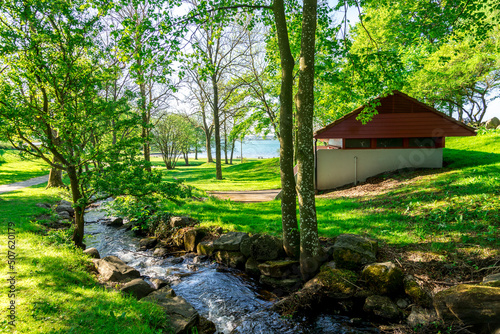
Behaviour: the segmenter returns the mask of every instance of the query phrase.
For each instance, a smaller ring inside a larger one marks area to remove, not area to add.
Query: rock
[[[500,124],[496,129],[496,130],[500,130]]]
[[[408,318],[407,317],[407,322],[410,327],[414,328],[418,326],[427,325],[438,320],[437,314],[434,310],[423,308],[419,306],[413,306],[410,314]]]
[[[172,242],[175,246],[183,248],[184,246],[184,235],[188,229],[189,228],[180,228],[182,229],[178,229],[171,237]]]
[[[488,129],[495,129],[500,125],[500,121],[497,117],[493,117],[485,123],[485,128]]]
[[[170,217],[170,226],[173,228],[181,228],[190,226],[195,224],[195,220],[189,217],[174,216],[176,217]]]
[[[67,212],[69,215],[73,216],[74,214],[74,209],[69,202],[67,202],[65,203],[56,205],[55,207],[55,211],[59,214],[63,212]],[[65,204],[68,203],[70,204]]]
[[[327,295],[331,298],[342,299],[349,298],[355,295],[358,289],[355,285],[358,279],[358,275],[356,273],[346,269],[338,269],[334,268],[333,263],[323,265],[320,270],[316,277],[309,281],[303,287],[309,289],[316,291],[321,291],[321,293]],[[311,289],[315,284],[318,288]]]
[[[216,261],[225,265],[232,268],[236,268],[243,269],[245,265],[246,259],[246,258],[241,252],[229,251],[218,251],[215,253],[215,257]]]
[[[437,293],[434,298],[434,306],[439,317],[445,321],[458,321],[467,324],[496,324],[500,325],[500,288],[480,285],[469,285],[461,284]]]
[[[64,200],[60,200],[62,201],[59,201],[58,205],[67,206],[72,206],[72,203],[68,201]]]
[[[270,276],[261,275],[259,280],[260,284],[262,284],[273,288],[274,290],[272,292],[277,295],[280,296],[286,293],[297,291],[302,285],[302,280],[299,278],[292,278],[280,279],[269,277]]]
[[[399,298],[398,300],[397,298],[396,305],[401,309],[406,309],[410,304],[408,300],[403,298]]]
[[[49,209],[51,208],[50,204],[46,203],[37,203],[36,206],[42,208]]]
[[[121,282],[127,282],[133,279],[140,277],[140,273],[135,269],[131,267],[126,264],[116,256],[107,256],[102,259],[97,259],[93,261],[96,266],[96,268],[104,281]]]
[[[214,231],[214,233],[219,235],[223,234],[223,228],[221,227],[216,227]]]
[[[283,278],[287,277],[291,275],[299,275],[300,273],[299,262],[291,260],[285,260],[281,261],[268,261],[257,266],[262,274],[263,275],[268,276],[276,278]]]
[[[155,238],[150,237],[148,238],[144,238],[139,241],[139,249],[142,250],[147,250],[152,248],[157,245],[158,240]]]
[[[180,257],[174,257],[167,259],[164,263],[170,264],[172,265],[179,264],[183,262],[184,262],[184,258]]]
[[[259,238],[260,234],[254,234],[248,238],[244,238],[241,243],[240,246],[240,252],[246,256],[246,257],[250,257],[251,255],[251,245]]]
[[[413,276],[406,276],[404,279],[404,288],[405,292],[415,304],[428,308],[432,308],[432,299],[431,295],[418,284]]]
[[[192,262],[194,263],[192,264],[199,264],[203,262],[208,260],[208,256],[206,255],[202,255],[200,256],[196,256],[194,257]]]
[[[333,255],[333,259],[338,267],[347,269],[356,270],[365,265],[371,263],[376,262],[376,256],[378,249],[377,241],[366,237],[350,234],[342,234],[337,237],[334,246]]]
[[[118,228],[122,226],[123,226],[123,218],[119,217],[116,218],[112,219],[111,219],[109,223],[107,225],[112,227],[116,227]]]
[[[171,327],[171,332],[176,334],[185,333],[191,333],[193,328],[197,327],[199,320],[199,314],[186,300],[179,296],[176,296],[171,288],[165,287],[148,295],[144,300],[155,303],[162,307],[169,319]]]
[[[197,332],[200,334],[212,334],[216,333],[216,328],[215,324],[211,321],[204,317],[200,316],[199,318],[199,322],[197,328]]]
[[[489,275],[483,278],[483,283],[482,281],[481,285],[485,285],[495,287],[500,287],[500,273],[495,274]]]
[[[156,290],[155,289],[151,287],[148,283],[143,280],[139,278],[131,281],[125,284],[120,290],[121,292],[130,294],[132,295],[139,300],[145,297],[152,292]]]
[[[248,259],[245,264],[245,271],[248,275],[255,276],[260,276],[261,272],[258,266],[260,263],[256,260],[252,258],[248,258]]]
[[[100,255],[97,249],[95,248],[89,248],[85,250],[82,252],[88,255],[92,258],[96,259],[100,259]]]
[[[211,256],[215,250],[214,246],[213,245],[213,241],[206,241],[198,243],[197,248],[197,253],[201,255],[204,255]]]
[[[217,239],[213,241],[213,245],[216,250],[229,251],[240,251],[240,245],[243,240],[249,238],[248,234],[243,232],[228,232]]]
[[[58,213],[58,216],[62,219],[67,220],[71,220],[72,218],[69,212],[65,211],[62,211]]]
[[[163,257],[167,256],[169,252],[168,251],[166,248],[160,247],[158,248],[156,248],[153,253],[153,256],[158,257]]]
[[[207,229],[196,228],[195,229],[191,229],[186,231],[184,234],[184,248],[185,250],[190,252],[194,252],[197,250],[197,246],[200,241],[205,237],[207,233]]]
[[[276,237],[269,235],[264,234],[258,236],[252,243],[250,247],[250,256],[258,261],[268,261],[277,259],[284,254],[283,244],[281,240]]]
[[[164,287],[168,287],[170,286],[169,282],[159,278],[154,278],[156,279],[152,279],[151,282],[154,288],[158,290]]]
[[[363,307],[366,312],[370,312],[376,315],[386,319],[394,320],[400,317],[400,313],[399,308],[392,302],[390,298],[385,296],[373,295],[367,298]]]
[[[396,295],[403,291],[403,274],[402,270],[391,262],[385,262],[383,263],[376,263],[368,265],[362,270],[362,277],[367,283],[371,290],[383,295]]]

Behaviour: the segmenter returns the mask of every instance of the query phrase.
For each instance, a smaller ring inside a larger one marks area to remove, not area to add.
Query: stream
[[[102,257],[114,255],[139,271],[146,281],[157,278],[169,281],[173,290],[187,301],[203,316],[214,322],[218,333],[280,333],[284,334],[301,333],[380,333],[377,329],[371,326],[368,322],[356,321],[354,326],[352,319],[342,316],[327,314],[319,314],[312,319],[291,320],[282,318],[279,314],[268,310],[273,303],[273,295],[259,287],[257,282],[238,270],[222,269],[215,263],[208,261],[201,261],[194,256],[187,255],[180,258],[170,257],[165,259],[152,256],[152,251],[138,251],[139,238],[133,236],[133,232],[107,226],[98,222],[106,217],[106,212],[98,209],[92,209],[85,214],[85,242],[88,248],[95,247]]]

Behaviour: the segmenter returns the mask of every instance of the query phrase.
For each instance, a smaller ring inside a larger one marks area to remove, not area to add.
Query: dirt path
[[[270,201],[274,200],[280,191],[280,189],[273,190],[269,190],[249,191],[237,191],[213,192],[209,192],[209,194],[220,199],[229,199],[236,202],[254,203],[259,202]]]
[[[27,187],[40,184],[48,181],[49,175],[46,175],[34,178],[24,181],[13,183],[12,184],[0,185],[0,194],[17,190]]]

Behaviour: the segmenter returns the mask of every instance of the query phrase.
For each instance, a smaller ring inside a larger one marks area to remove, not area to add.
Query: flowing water
[[[137,269],[145,279],[161,278],[170,282],[174,291],[188,301],[199,313],[215,323],[219,333],[349,333],[378,333],[378,331],[366,323],[353,327],[348,317],[320,314],[314,319],[305,319],[299,322],[281,318],[278,314],[268,310],[272,304],[269,292],[262,290],[254,281],[238,270],[219,269],[218,265],[207,261],[201,262],[193,257],[186,256],[182,257],[182,263],[175,263],[181,260],[172,257],[165,259],[153,257],[151,251],[138,251],[138,245],[139,239],[129,232],[104,225],[98,222],[106,216],[103,211],[93,210],[85,214],[86,246],[97,248],[101,256],[115,255],[131,266]]]

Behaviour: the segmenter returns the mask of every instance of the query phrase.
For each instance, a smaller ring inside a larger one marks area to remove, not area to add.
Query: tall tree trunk
[[[188,152],[183,152],[183,155],[186,167],[187,166],[189,166],[189,163]]]
[[[50,188],[59,187],[66,187],[62,180],[62,170],[52,167],[49,174],[49,179],[47,184],[46,189]],[[54,155],[52,162],[53,160],[53,163],[59,163],[59,160]]]
[[[211,147],[211,131],[207,130],[205,132],[206,146],[207,158],[207,162],[213,162],[212,152]]]
[[[218,90],[217,83],[216,74],[213,74],[212,77],[213,95],[214,93],[213,100],[213,111],[214,125],[215,135],[216,157],[216,180],[222,180],[221,154],[221,141],[220,132],[219,109]]]
[[[67,170],[68,176],[70,180],[71,190],[73,202],[75,213],[75,228],[72,240],[75,244],[75,246],[80,248],[85,249],[85,245],[83,244],[84,230],[84,215],[85,203],[82,202],[83,197],[79,187],[79,182],[75,166],[70,166]]]
[[[228,164],[232,165],[233,163],[233,158],[235,146],[236,139],[234,139],[233,141],[232,139],[231,146],[230,161],[230,163]]]
[[[299,235],[296,211],[296,197],[295,182],[293,168],[293,138],[292,134],[293,126],[293,78],[294,60],[290,48],[286,19],[283,0],[275,0],[273,8],[274,16],[276,25],[282,72],[281,82],[280,103],[280,173],[282,190],[281,203],[282,220],[283,240],[284,248],[288,256],[297,258],[299,255]]]
[[[150,117],[149,112],[146,101],[146,88],[144,83],[139,84],[140,91],[141,105],[140,103],[141,110],[142,126],[141,137],[143,141],[143,150],[144,160],[149,163],[150,161],[150,155],[149,132],[149,121]],[[151,166],[148,164],[146,168],[147,172],[151,172]],[[140,67],[140,61],[139,64]]]
[[[297,184],[300,216],[300,264],[302,277],[306,280],[312,277],[319,268],[324,252],[319,242],[316,214],[315,201],[314,176],[313,118],[314,112],[314,74],[315,40],[317,8],[317,0],[303,0],[303,13],[301,47],[299,86],[297,97],[297,136],[298,146],[297,150],[298,168]]]
[[[228,164],[228,147],[227,134],[226,121],[224,121],[224,149],[225,159],[225,163]]]

